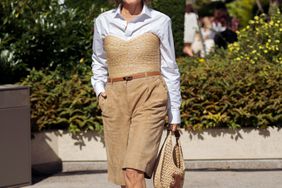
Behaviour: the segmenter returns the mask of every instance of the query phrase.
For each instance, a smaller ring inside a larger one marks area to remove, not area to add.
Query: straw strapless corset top
[[[143,72],[160,71],[160,41],[158,36],[151,32],[147,32],[129,40],[125,40],[116,36],[109,35],[104,38],[104,47],[106,54],[109,76],[112,77],[121,77],[137,73]]]

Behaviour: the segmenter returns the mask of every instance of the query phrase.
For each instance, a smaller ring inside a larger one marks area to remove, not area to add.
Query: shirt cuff
[[[98,96],[101,92],[105,92],[104,84],[100,82],[97,82],[94,88],[95,94],[96,92],[96,97],[98,97]]]
[[[168,115],[168,123],[171,124],[180,124],[181,122],[180,114],[180,110],[169,110]]]

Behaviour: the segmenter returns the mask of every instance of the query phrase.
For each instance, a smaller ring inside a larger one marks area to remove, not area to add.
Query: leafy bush
[[[245,127],[255,127],[278,126],[282,126],[282,66],[279,64],[267,63],[269,64],[259,63],[253,65],[245,62],[239,63],[226,61],[219,56],[215,56],[207,62],[202,59],[179,58],[178,62],[181,73],[181,89],[183,101],[181,106],[182,124],[187,128],[200,129],[212,127],[228,127],[232,128]],[[69,79],[62,79],[58,71],[45,73],[42,71],[33,70],[22,84],[31,86],[32,127],[34,131],[48,129],[68,129],[72,132],[76,132],[82,130],[101,130],[102,126],[100,109],[98,108],[96,98],[90,83],[91,70],[88,68],[77,68],[78,72],[74,72]]]
[[[91,69],[87,66],[78,65],[69,78],[65,79],[60,76],[61,74],[59,71],[45,72],[41,70],[39,71],[33,69],[30,74],[21,84],[31,87],[31,116],[32,130],[37,131],[49,129],[67,129],[71,132],[77,132],[81,130],[93,130],[100,131],[102,127],[100,112],[97,106],[96,98],[92,87],[90,83]]]
[[[180,65],[182,77],[181,88],[183,100],[182,107],[182,119],[185,126],[190,128],[199,129],[213,127],[228,127],[232,128],[245,127],[255,127],[278,126],[282,126],[282,66],[277,64],[268,64],[260,63],[253,65],[245,62],[239,63],[227,61],[218,57],[205,62],[197,63],[189,64],[185,58]]]
[[[253,64],[266,62],[282,64],[282,15],[278,8],[273,16],[272,16],[270,21],[267,21],[266,15],[256,16],[253,20],[249,21],[249,25],[240,31],[238,37],[239,38],[238,42],[234,43],[229,46],[229,58],[233,59],[239,63],[240,61],[248,62]]]

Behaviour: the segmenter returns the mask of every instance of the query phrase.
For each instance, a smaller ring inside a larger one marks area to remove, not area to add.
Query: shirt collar
[[[151,12],[148,6],[144,3],[142,10],[139,16],[147,15],[147,16],[151,17]],[[118,17],[116,16],[122,17],[121,14],[121,4],[119,4],[117,8],[116,8],[114,13],[114,17]]]

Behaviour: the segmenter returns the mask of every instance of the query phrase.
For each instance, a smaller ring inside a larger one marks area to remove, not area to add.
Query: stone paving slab
[[[282,170],[255,171],[229,171],[186,171],[185,181],[184,188],[282,188]],[[105,171],[78,171],[76,172],[62,172],[46,178],[42,178],[38,177],[33,179],[33,185],[24,187],[25,188],[115,188],[120,187],[107,182],[107,175]],[[152,180],[147,180],[147,188],[153,188],[152,184]]]

